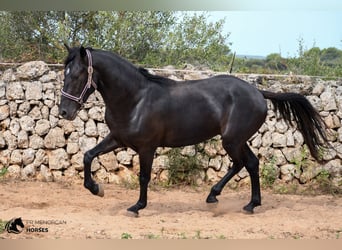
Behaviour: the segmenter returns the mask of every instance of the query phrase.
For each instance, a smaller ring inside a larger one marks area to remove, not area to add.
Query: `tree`
[[[167,64],[181,65],[188,62],[215,67],[227,63],[229,50],[228,34],[224,35],[222,31],[224,20],[213,23],[207,23],[207,14],[196,14],[192,15],[186,14],[180,15],[174,12],[146,11],[136,11],[132,12],[126,11],[105,11],[67,12],[63,11],[27,12],[0,12],[0,22],[3,24],[0,29],[0,40],[1,54],[4,59],[20,61],[31,60],[44,60],[48,62],[61,62],[65,54],[63,42],[73,45],[82,45],[114,51],[136,63],[161,66]]]

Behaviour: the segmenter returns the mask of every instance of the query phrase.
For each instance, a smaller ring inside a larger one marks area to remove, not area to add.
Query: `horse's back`
[[[263,117],[266,110],[266,102],[261,93],[253,86],[237,78],[229,76],[217,76],[208,79],[186,82],[172,86],[167,96],[162,100],[160,108],[161,119],[164,129],[163,145],[168,146],[179,146],[183,145],[194,144],[212,137],[223,132],[228,123],[249,123],[248,119],[257,119],[258,116]]]

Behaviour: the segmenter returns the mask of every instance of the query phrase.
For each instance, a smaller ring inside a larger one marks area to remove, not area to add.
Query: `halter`
[[[77,97],[67,93],[62,89],[61,92],[62,96],[77,102],[82,105],[84,96],[89,88],[92,86],[96,89],[97,89],[97,86],[95,82],[93,81],[92,76],[93,72],[92,61],[92,57],[90,52],[87,48],[86,51],[86,52],[88,60],[88,79],[86,84],[84,88],[79,97]]]

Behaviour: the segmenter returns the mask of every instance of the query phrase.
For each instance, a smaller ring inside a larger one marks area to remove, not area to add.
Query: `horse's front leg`
[[[139,178],[140,188],[140,194],[139,199],[137,203],[131,207],[127,209],[128,211],[133,213],[137,216],[139,210],[145,208],[147,204],[147,194],[148,184],[150,180],[151,176],[151,172],[153,159],[154,157],[155,149],[146,151],[143,152],[139,152],[140,170]]]
[[[112,134],[110,133],[96,146],[92,149],[86,152],[84,156],[84,185],[92,194],[97,195],[102,197],[104,196],[104,192],[103,187],[99,185],[92,179],[91,174],[91,164],[94,158],[101,154],[104,154],[109,152],[120,146],[115,139],[114,139]]]

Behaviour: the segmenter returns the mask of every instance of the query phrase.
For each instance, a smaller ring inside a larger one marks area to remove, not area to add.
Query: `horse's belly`
[[[211,138],[220,133],[220,128],[209,121],[205,124],[196,124],[196,121],[192,121],[192,125],[188,123],[186,124],[175,126],[166,130],[161,146],[170,147],[177,147],[196,144],[202,142]]]

